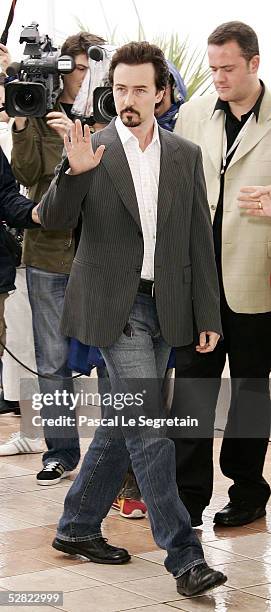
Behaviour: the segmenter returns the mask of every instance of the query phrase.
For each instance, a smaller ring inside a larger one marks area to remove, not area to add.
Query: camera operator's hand
[[[63,139],[65,134],[69,135],[71,127],[73,124],[72,120],[65,114],[66,113],[61,112],[54,111],[49,113],[46,116],[47,124],[53,129],[54,129]]]
[[[5,73],[8,66],[10,65],[11,61],[11,57],[7,47],[1,43],[0,44],[0,64],[1,70]]]
[[[67,135],[64,136],[64,143],[69,161],[70,167],[70,174],[77,175],[93,169],[98,166],[100,162],[105,149],[105,145],[100,145],[94,154],[91,142],[90,130],[88,125],[84,125],[84,131],[83,131],[81,122],[77,119],[71,128],[70,137],[70,141]]]
[[[32,220],[36,223],[40,224],[40,220],[38,212],[40,204],[37,204],[32,210],[31,217],[32,215]]]
[[[14,122],[14,130],[18,132],[23,130],[26,126],[27,121],[27,117],[15,117]]]

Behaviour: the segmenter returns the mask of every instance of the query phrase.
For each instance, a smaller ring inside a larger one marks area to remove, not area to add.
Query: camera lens
[[[98,109],[100,114],[104,119],[106,122],[110,122],[112,118],[116,115],[116,111],[113,96],[112,89],[110,88],[104,88],[104,90],[101,94],[98,101]]]
[[[45,86],[40,83],[28,83],[13,81],[8,83],[5,90],[5,106],[7,114],[11,117],[18,116],[31,116],[40,117],[46,114],[47,95]]]
[[[31,87],[27,87],[17,91],[14,97],[14,105],[16,110],[20,111],[25,111],[27,115],[35,111],[38,103],[39,106],[39,98],[37,95],[36,90],[31,89]]]

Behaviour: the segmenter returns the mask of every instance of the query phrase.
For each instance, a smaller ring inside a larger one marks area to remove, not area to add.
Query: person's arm
[[[47,192],[43,197],[37,211],[42,225],[47,229],[72,229],[77,226],[78,220],[84,199],[88,192],[91,178],[91,171],[99,164],[104,151],[104,146],[99,146],[94,154],[92,147],[89,127],[85,124],[83,133],[81,122],[77,119],[71,129],[71,140],[65,135],[64,142],[67,154],[67,158],[63,163],[59,173],[52,182]]]
[[[271,185],[266,186],[255,186],[245,187],[241,188],[240,192],[238,196],[239,207],[245,212],[251,216],[264,217],[271,217]]]
[[[193,207],[191,223],[190,252],[192,267],[192,284],[193,306],[196,324],[200,337],[199,345],[197,346],[197,350],[202,353],[209,352],[214,349],[219,338],[222,333],[222,328],[220,314],[220,300],[218,279],[215,258],[212,227],[209,208],[207,198],[206,187],[203,169],[202,158],[200,148],[198,148],[198,153],[194,175],[194,186]],[[209,336],[209,344],[206,340],[206,336]]]
[[[13,227],[20,228],[32,228],[36,227],[36,223],[34,223],[32,216],[32,210],[36,205],[35,203],[19,193],[19,190],[7,159],[2,151],[0,151],[1,158],[0,159],[0,166],[1,170],[0,175],[0,195],[1,215],[1,219],[5,221]]]
[[[30,187],[38,183],[42,176],[44,171],[43,168],[41,150],[42,144],[40,140],[40,136],[34,128],[33,121],[25,118],[15,118],[12,128],[12,134],[13,146],[11,156],[11,166],[14,174],[19,183],[27,187]]]

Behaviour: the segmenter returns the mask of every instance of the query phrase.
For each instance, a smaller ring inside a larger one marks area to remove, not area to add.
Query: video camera
[[[53,109],[61,89],[61,84],[60,75],[71,73],[74,69],[74,59],[70,56],[66,55],[60,56],[59,51],[52,45],[52,41],[47,34],[42,38],[39,33],[37,22],[33,22],[28,26],[23,28],[19,41],[21,43],[26,43],[23,55],[28,56],[19,63],[11,64],[7,69],[7,73],[10,79],[5,85],[5,111],[10,117],[21,116],[27,116],[40,117],[45,115],[49,111]]]
[[[77,96],[72,109],[72,113],[90,125],[96,123],[108,123],[117,115],[116,111],[113,96],[112,88],[109,83],[108,77],[108,73],[111,57],[117,48],[106,44],[104,45],[97,45],[89,47],[88,51],[90,70],[86,76],[84,81]]]
[[[112,118],[116,115],[116,110],[113,95],[112,87],[108,83],[107,85],[108,79],[107,74],[104,77],[104,85],[96,87],[93,92],[93,115],[96,121],[102,123],[106,122],[110,122]],[[97,46],[93,46],[88,49],[88,54],[91,59],[97,62],[104,61],[105,53],[104,49]]]

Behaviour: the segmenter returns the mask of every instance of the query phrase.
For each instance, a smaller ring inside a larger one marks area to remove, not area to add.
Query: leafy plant
[[[210,68],[205,64],[206,54],[196,48],[191,50],[188,37],[182,41],[177,33],[171,34],[161,34],[149,40],[162,49],[166,58],[172,62],[178,69],[186,85],[187,91],[186,101],[196,93],[203,94],[210,88],[212,82]],[[117,34],[117,25],[113,29],[108,20],[103,4],[102,0],[99,0],[99,2],[106,26],[106,39],[109,43],[117,46],[129,40],[127,35],[122,36],[122,42]],[[148,40],[135,0],[131,0],[137,19],[137,41]],[[90,31],[79,19],[75,19],[80,29]]]

